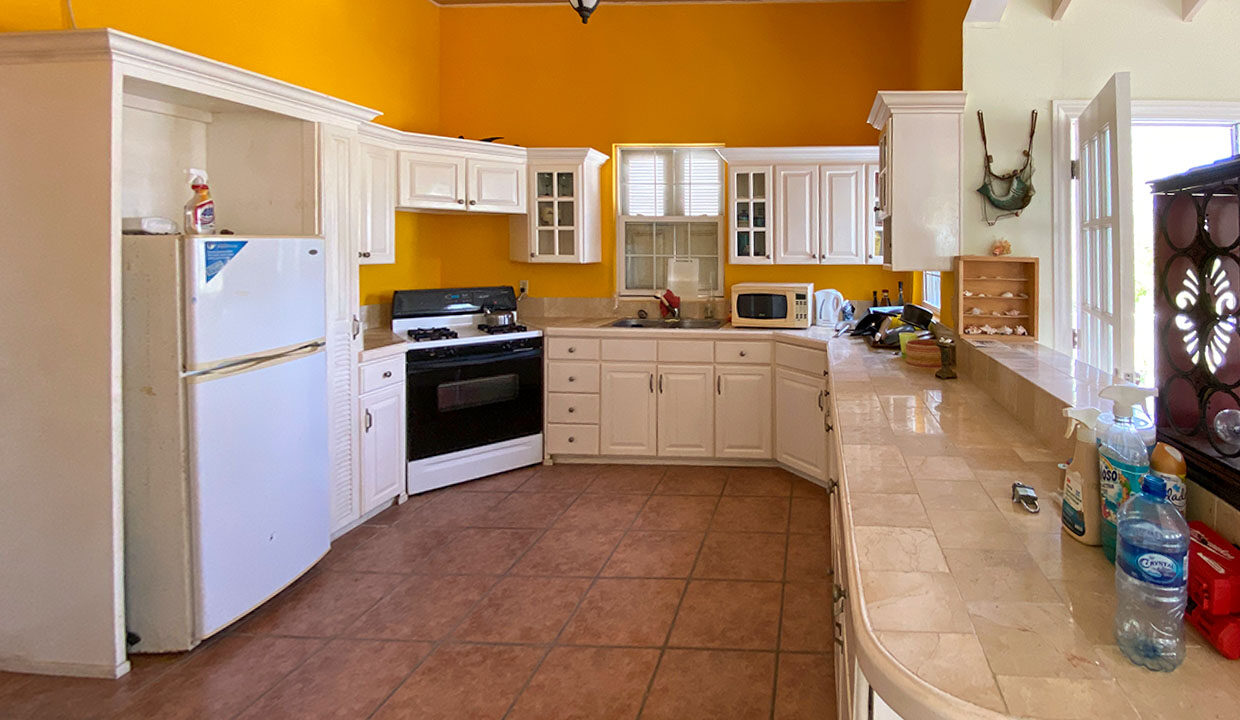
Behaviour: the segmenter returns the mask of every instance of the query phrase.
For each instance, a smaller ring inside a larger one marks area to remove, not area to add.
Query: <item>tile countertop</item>
[[[840,494],[852,618],[854,643],[870,684],[903,717],[980,718],[1001,715],[1041,718],[1235,718],[1240,702],[1240,663],[1224,659],[1189,627],[1187,661],[1172,674],[1154,673],[1131,664],[1115,646],[1111,626],[1115,600],[1114,569],[1099,550],[1068,539],[1060,529],[1057,458],[1036,445],[1019,423],[981,390],[965,380],[942,381],[888,353],[871,351],[857,339],[829,340],[830,372],[843,460]],[[1036,488],[1042,500],[1042,512],[1033,516],[1010,503],[1010,483],[1019,480]]]

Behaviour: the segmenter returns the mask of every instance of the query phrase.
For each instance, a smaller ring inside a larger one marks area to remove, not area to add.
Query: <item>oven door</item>
[[[742,293],[737,295],[735,306],[735,314],[740,318],[751,320],[774,321],[785,321],[790,317],[791,311],[788,293]]]
[[[543,383],[542,348],[536,347],[490,352],[480,348],[481,353],[440,359],[409,359],[407,364],[408,460],[412,461],[535,434],[542,432]]]

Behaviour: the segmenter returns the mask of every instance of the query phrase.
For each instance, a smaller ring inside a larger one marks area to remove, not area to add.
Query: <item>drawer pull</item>
[[[575,437],[573,436],[569,436],[567,440],[570,443],[574,443],[575,441]]]
[[[382,377],[386,379],[392,377],[392,371],[388,370],[388,371],[383,372]]]
[[[747,352],[743,350],[742,349],[739,353],[740,358],[741,357],[745,357],[747,356]]]
[[[719,376],[717,376],[717,383],[716,381],[717,389],[717,395],[722,395],[722,375]]]
[[[576,380],[575,376],[569,376],[568,378],[568,382],[575,382]]]
[[[575,407],[571,407],[571,405],[567,410],[567,412],[571,414],[575,412]]]
[[[567,351],[570,355],[576,352],[576,350],[575,346],[572,346],[568,347]]]

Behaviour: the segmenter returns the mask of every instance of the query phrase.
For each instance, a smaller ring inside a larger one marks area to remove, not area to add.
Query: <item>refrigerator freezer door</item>
[[[217,236],[187,236],[184,241],[186,309],[186,370],[202,369],[229,360],[319,340],[325,336],[325,261],[322,238]]]
[[[325,353],[319,353],[259,369],[188,384],[192,447],[191,461],[195,552],[199,572],[197,578],[198,636],[205,638],[256,607],[309,569],[329,548]]]

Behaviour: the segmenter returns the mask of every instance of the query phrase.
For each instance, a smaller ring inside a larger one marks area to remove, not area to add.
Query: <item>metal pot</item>
[[[516,325],[516,313],[512,311],[486,310],[483,323],[489,327],[500,327]]]

